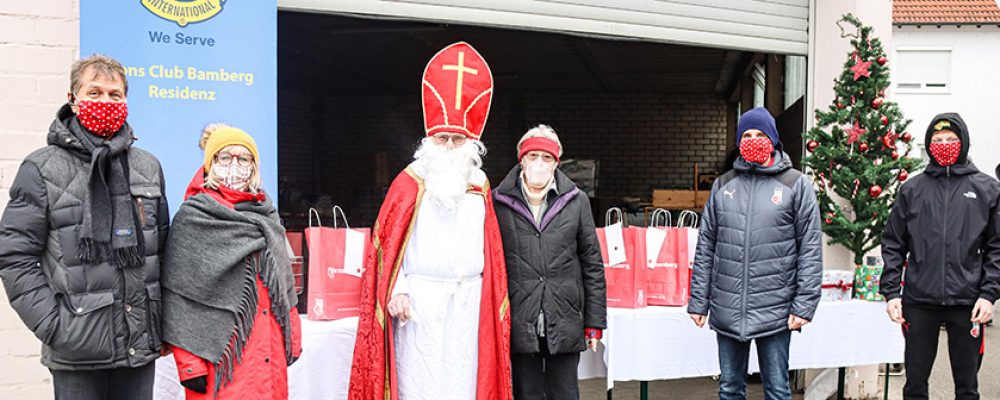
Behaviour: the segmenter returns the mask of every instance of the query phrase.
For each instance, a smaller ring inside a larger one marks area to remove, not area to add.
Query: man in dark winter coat
[[[511,312],[511,348],[514,397],[518,400],[579,399],[577,372],[580,352],[588,348],[595,350],[606,323],[606,297],[604,273],[601,254],[588,198],[567,176],[556,168],[563,150],[556,134],[549,126],[541,125],[528,131],[517,144],[519,162],[493,192],[506,261]]]
[[[0,221],[0,274],[10,303],[24,323],[43,342],[41,362],[52,371],[55,399],[93,400],[114,399],[152,399],[155,360],[161,355],[160,324],[160,260],[168,226],[168,212],[160,164],[152,154],[132,146],[134,139],[127,118],[127,84],[124,67],[112,58],[95,55],[72,64],[69,103],[61,108],[50,127],[47,146],[26,156],[10,189],[10,200]]]
[[[755,108],[742,115],[738,124],[737,140],[741,156],[734,162],[734,169],[716,180],[703,213],[691,284],[691,296],[688,311],[699,328],[707,322],[717,333],[721,373],[720,384],[720,400],[745,399],[750,342],[756,341],[766,399],[792,399],[787,372],[791,331],[798,330],[812,319],[820,298],[822,263],[820,216],[813,185],[807,177],[792,168],[788,155],[782,151],[774,119],[765,108]]]
[[[940,325],[946,325],[956,400],[979,399],[977,375],[984,348],[983,325],[993,317],[993,304],[1000,295],[1000,183],[977,169],[968,158],[969,134],[965,123],[957,113],[944,113],[935,117],[927,129],[925,138],[931,161],[924,172],[902,185],[882,237],[884,268],[881,278],[880,291],[888,300],[887,312],[892,320],[902,324],[906,343],[904,355],[907,377],[903,392],[905,399],[926,399],[928,395],[928,379],[935,359]]]

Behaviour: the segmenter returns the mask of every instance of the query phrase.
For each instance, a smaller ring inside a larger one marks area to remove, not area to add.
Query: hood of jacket
[[[934,117],[931,121],[926,130],[924,144],[929,147],[933,134],[938,131],[937,127],[940,123],[945,122],[949,125],[948,129],[956,133],[961,141],[961,147],[958,159],[955,164],[948,167],[942,167],[933,156],[929,156],[929,162],[924,171],[933,176],[962,175],[966,175],[978,172],[978,170],[968,157],[970,145],[970,137],[966,123],[964,121],[958,113],[941,113]]]

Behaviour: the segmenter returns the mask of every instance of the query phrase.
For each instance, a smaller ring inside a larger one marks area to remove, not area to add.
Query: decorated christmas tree
[[[817,125],[805,134],[808,153],[803,162],[817,187],[823,230],[831,239],[829,243],[842,245],[853,253],[855,264],[861,265],[864,254],[880,245],[882,233],[898,189],[910,173],[921,166],[921,160],[909,158],[913,136],[905,130],[911,121],[904,118],[897,104],[885,98],[885,89],[890,85],[889,74],[890,63],[878,38],[872,36],[872,27],[863,25],[855,16],[847,14],[838,23],[843,32],[842,37],[850,37],[853,48],[834,87],[836,97],[826,111],[816,110]]]

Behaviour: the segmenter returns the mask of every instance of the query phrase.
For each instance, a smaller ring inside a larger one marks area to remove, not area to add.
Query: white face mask
[[[241,166],[234,162],[231,165],[225,165],[217,164],[212,167],[213,174],[218,178],[220,184],[237,191],[246,191],[249,186],[250,181],[253,170],[251,166]]]
[[[536,189],[543,189],[552,181],[556,163],[554,162],[548,163],[541,159],[537,159],[527,165],[522,165],[524,179],[526,184],[531,188]]]

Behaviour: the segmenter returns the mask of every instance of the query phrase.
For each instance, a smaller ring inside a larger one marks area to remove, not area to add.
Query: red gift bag
[[[678,222],[677,227],[687,233],[687,240],[688,262],[689,268],[693,268],[699,234],[699,214],[692,211],[686,210],[681,212]]]
[[[289,254],[294,280],[295,293],[299,294],[303,293],[305,286],[304,272],[305,272],[303,248],[304,236],[303,232],[290,232],[286,232],[287,248]]]
[[[621,210],[617,208],[610,208],[606,214],[606,223],[604,228],[597,228],[597,234],[600,245],[605,271],[607,302],[608,307],[631,308],[641,308],[646,306],[646,283],[642,268],[636,268],[634,263],[635,257],[635,239],[638,234],[636,228],[623,228]],[[618,222],[611,224],[612,214],[617,214]]]
[[[364,228],[352,229],[348,226],[342,208],[334,206],[334,228],[320,226],[318,211],[310,209],[309,227],[304,231],[309,254],[308,267],[308,319],[313,320],[335,320],[359,315],[363,266],[366,254],[370,251],[370,229]],[[344,218],[345,228],[339,228],[335,222],[338,211]],[[316,216],[318,226],[313,226],[312,215]]]
[[[644,229],[641,239],[642,243],[637,247],[643,252],[642,263],[646,267],[647,293],[649,305],[670,306],[681,306],[686,305],[689,298],[690,278],[690,264],[688,258],[687,232],[679,228],[671,227],[671,221],[669,211],[658,209],[653,212],[650,228]],[[661,219],[665,219],[666,223],[663,227],[658,224]]]

